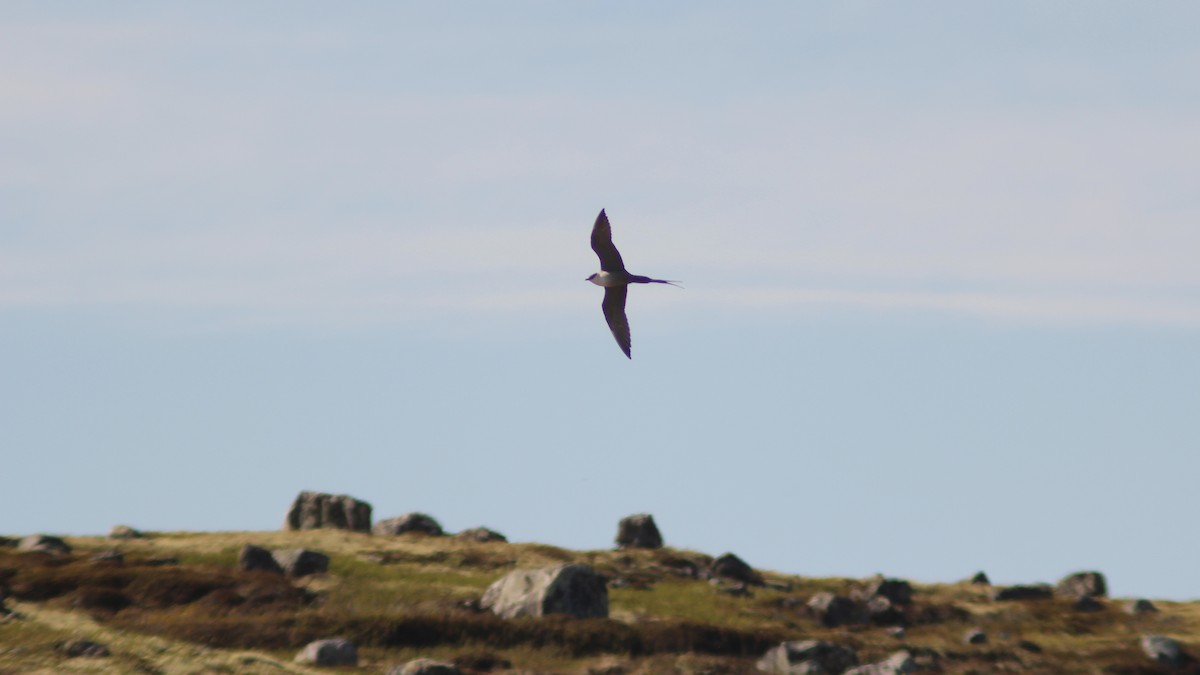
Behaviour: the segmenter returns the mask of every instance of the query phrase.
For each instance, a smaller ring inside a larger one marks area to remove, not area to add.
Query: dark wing
[[[611,228],[604,209],[602,209],[595,222],[591,236],[591,246],[600,259],[602,271],[611,272],[623,272],[625,268],[620,255],[612,241]]]
[[[613,287],[607,287],[602,305],[603,312],[609,327],[620,348],[627,357],[631,359],[631,341],[629,324],[625,312],[625,306],[628,286],[622,285]]]

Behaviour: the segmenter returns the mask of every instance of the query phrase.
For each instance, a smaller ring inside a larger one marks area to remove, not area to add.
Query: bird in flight
[[[586,280],[605,288],[605,295],[602,304],[603,312],[609,327],[620,348],[627,357],[631,359],[631,345],[630,330],[625,311],[625,306],[628,287],[630,283],[659,283],[677,286],[673,281],[654,279],[643,276],[633,275],[626,271],[622,258],[612,241],[611,228],[605,212],[602,208],[595,222],[591,235],[591,246],[599,258],[602,270],[589,276]]]

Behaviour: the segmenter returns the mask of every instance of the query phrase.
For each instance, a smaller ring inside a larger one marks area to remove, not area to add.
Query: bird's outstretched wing
[[[631,359],[631,341],[629,324],[625,312],[625,306],[628,286],[622,285],[621,286],[607,287],[602,305],[603,312],[609,327],[617,343],[625,355]]]
[[[611,272],[624,272],[625,268],[620,255],[612,241],[611,228],[604,209],[602,209],[595,222],[591,236],[591,247],[599,257],[602,271]]]

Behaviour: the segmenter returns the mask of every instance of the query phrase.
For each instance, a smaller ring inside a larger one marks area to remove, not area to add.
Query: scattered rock
[[[507,538],[502,534],[493,530],[483,527],[475,527],[459,532],[456,537],[468,540],[482,543],[493,542],[507,542]]]
[[[892,626],[885,629],[885,633],[894,638],[899,639],[904,639],[906,636],[906,628],[903,626]]]
[[[882,595],[878,595],[869,599],[865,606],[865,617],[868,622],[874,625],[903,625],[907,620],[902,610],[894,604],[889,598]]]
[[[916,672],[917,667],[912,655],[907,651],[899,651],[883,661],[853,668],[845,671],[843,675],[899,675]]]
[[[732,553],[725,553],[713,561],[709,571],[711,576],[727,578],[751,584],[762,585],[763,581],[761,576],[752,569],[748,564]]]
[[[55,536],[40,534],[26,536],[18,542],[17,549],[21,551],[36,551],[54,554],[67,554],[71,552],[71,547],[62,539]]]
[[[839,595],[829,592],[820,592],[812,596],[806,605],[817,620],[827,627],[833,627],[853,623],[861,622],[861,613],[856,603],[848,597]]]
[[[990,581],[989,578],[984,571],[979,571],[971,578],[970,583],[980,585],[990,585]]]
[[[911,603],[912,593],[912,588],[910,583],[904,580],[886,578],[879,576],[873,579],[855,595],[865,601],[873,598],[882,596],[895,605],[907,605]]]
[[[1189,656],[1183,652],[1182,648],[1178,641],[1168,637],[1159,635],[1146,635],[1141,638],[1140,643],[1143,652],[1151,659],[1159,663],[1170,667],[1177,668],[1187,665],[1190,660]]]
[[[92,554],[89,558],[91,562],[103,564],[120,565],[124,563],[124,557],[121,551],[114,549],[110,549]]]
[[[294,662],[312,664],[318,666],[357,666],[357,652],[354,644],[345,639],[336,638],[313,641],[306,645],[294,658]]]
[[[383,520],[375,524],[371,531],[377,535],[397,535],[410,532],[415,532],[433,536],[443,536],[443,530],[439,523],[429,515],[417,512],[412,512],[396,517]]]
[[[1127,613],[1136,615],[1146,613],[1159,612],[1158,608],[1149,600],[1145,599],[1136,599],[1126,605],[1125,610]]]
[[[852,648],[827,642],[814,640],[785,642],[768,650],[756,664],[758,670],[770,673],[788,674],[811,673],[842,673],[848,669],[858,665],[857,653]]]
[[[480,603],[481,607],[505,618],[528,616],[538,617],[550,614],[565,614],[581,618],[599,617],[608,618],[608,598],[605,579],[589,566],[581,564],[563,564],[555,566],[531,570],[514,570],[489,586]]]
[[[1106,597],[1107,591],[1105,578],[1102,573],[1094,571],[1089,571],[1071,574],[1059,581],[1055,589],[1058,594],[1069,597]]]
[[[74,639],[63,642],[55,643],[54,650],[67,658],[82,657],[92,657],[97,658],[110,656],[110,651],[105,645],[86,640],[78,639]]]
[[[302,530],[326,528],[343,529],[360,532],[371,532],[371,504],[346,495],[335,495],[308,491],[300,492],[285,517],[284,530]]]
[[[790,582],[782,581],[764,581],[765,588],[782,592],[791,592],[792,588],[792,584]]]
[[[1053,597],[1053,588],[1048,584],[1035,584],[1031,585],[1020,585],[997,588],[992,592],[992,599],[996,601],[1029,600],[1032,599],[1044,599]]]
[[[988,642],[988,638],[986,633],[982,630],[977,628],[966,631],[963,640],[965,644],[984,644]]]
[[[1017,647],[1026,651],[1039,654],[1043,651],[1040,645],[1030,640],[1021,640],[1017,642]]]
[[[657,549],[663,547],[663,539],[656,525],[652,515],[644,513],[627,516],[619,521],[615,542],[619,548],[624,549],[636,548],[641,549]]]
[[[119,524],[112,527],[108,535],[109,538],[118,539],[126,539],[145,538],[144,533],[128,525]]]
[[[388,671],[388,675],[461,675],[462,672],[456,664],[449,662],[436,660],[428,658],[419,658],[395,667]]]
[[[179,564],[179,558],[171,556],[167,556],[165,557],[159,557],[149,558],[141,561],[141,564],[153,567],[174,566]]]
[[[330,559],[326,554],[304,548],[298,549],[275,550],[271,554],[274,560],[281,569],[283,573],[290,577],[301,577],[319,573],[326,573],[329,567]]]
[[[281,574],[283,573],[283,569],[270,551],[264,548],[247,543],[240,552],[237,565],[239,570],[246,571],[264,571]]]
[[[1072,603],[1072,608],[1077,611],[1090,612],[1100,611],[1104,609],[1104,604],[1092,596],[1082,596],[1076,598]]]

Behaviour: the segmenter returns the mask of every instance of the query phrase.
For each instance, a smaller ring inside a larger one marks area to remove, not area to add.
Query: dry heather
[[[537,544],[472,543],[450,537],[382,537],[333,531],[244,533],[156,533],[144,539],[71,538],[72,555],[57,556],[0,549],[0,584],[18,615],[0,623],[0,672],[240,673],[316,672],[292,663],[290,658],[309,640],[336,636],[350,639],[360,647],[360,666],[337,671],[376,673],[420,655],[456,660],[468,672],[583,673],[602,666],[634,673],[750,673],[762,652],[783,640],[823,639],[855,647],[863,664],[910,649],[925,671],[951,673],[1170,673],[1141,654],[1137,641],[1143,633],[1171,634],[1196,653],[1200,609],[1194,603],[1159,603],[1160,613],[1133,617],[1111,600],[1099,611],[1079,612],[1065,598],[994,603],[983,588],[969,584],[916,585],[912,605],[904,609],[907,635],[897,639],[878,626],[824,627],[810,616],[804,604],[816,592],[850,593],[863,582],[849,579],[816,579],[765,573],[768,585],[751,587],[749,595],[729,594],[693,573],[710,565],[711,557],[689,551],[570,551]],[[509,570],[565,562],[586,562],[615,582],[610,589],[611,619],[500,619],[472,607],[487,586]],[[239,572],[235,565],[238,552],[246,542],[270,548],[310,547],[332,556],[329,573],[294,581],[264,572]],[[79,637],[109,645],[111,657],[65,657],[54,646]],[[92,553],[116,547],[125,555],[122,563],[89,561]],[[988,631],[988,643],[964,645],[963,634],[973,627]]]

